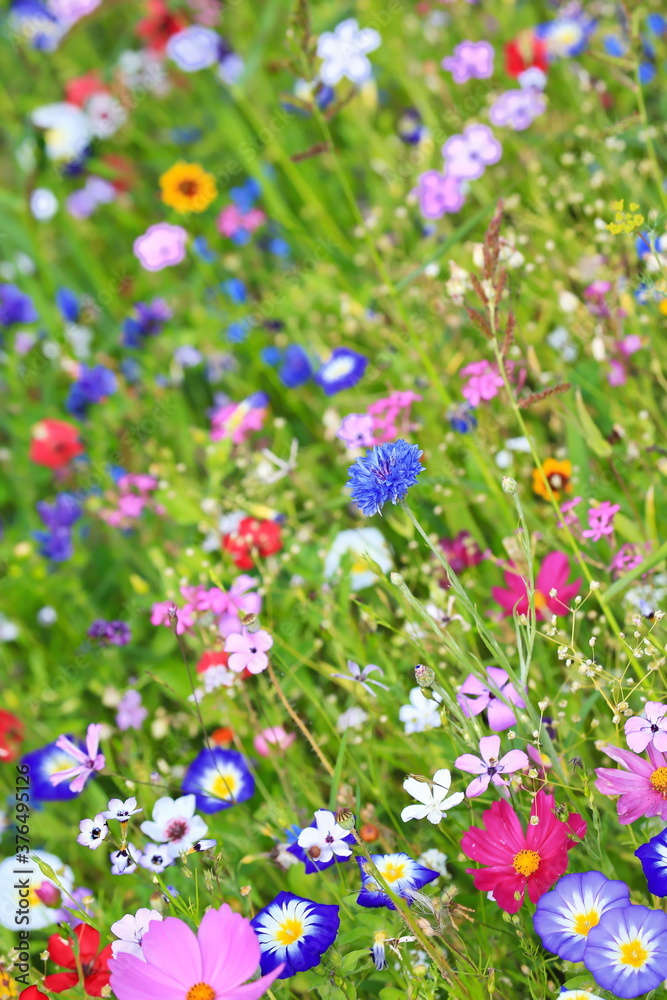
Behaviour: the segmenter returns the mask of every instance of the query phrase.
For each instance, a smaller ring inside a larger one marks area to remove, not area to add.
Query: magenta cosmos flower
[[[657,816],[667,821],[667,758],[651,744],[647,747],[648,761],[632,752],[611,746],[602,747],[604,753],[620,764],[623,769],[598,768],[596,786],[599,791],[610,796],[619,795],[617,809],[619,822],[625,826],[644,816],[649,817]]]
[[[487,676],[494,689],[486,685],[473,674],[469,674],[457,694],[457,700],[464,715],[468,717],[476,716],[486,709],[488,725],[492,730],[499,732],[510,728],[516,721],[516,716],[511,706],[525,707],[525,703],[510,680],[505,670],[497,667],[487,667]]]
[[[482,79],[490,77],[493,72],[494,50],[490,43],[486,41],[474,42],[466,40],[456,46],[452,55],[443,59],[441,64],[444,69],[451,72],[454,82],[458,84],[463,84],[474,78]]]
[[[183,227],[166,223],[159,223],[149,227],[145,233],[134,241],[133,248],[134,255],[138,258],[143,268],[150,271],[158,271],[168,266],[176,265],[182,262],[185,256],[185,245],[187,237],[187,232]]]
[[[241,673],[244,669],[253,674],[257,674],[265,670],[268,665],[268,657],[265,653],[273,646],[273,638],[265,631],[261,630],[251,633],[244,627],[241,633],[231,633],[227,638],[225,644],[225,652],[230,653],[228,667],[232,672]]]
[[[458,757],[454,763],[457,768],[463,771],[477,775],[466,789],[466,797],[475,797],[481,795],[488,787],[491,782],[497,786],[505,786],[510,784],[503,776],[529,766],[529,757],[524,751],[517,749],[509,751],[502,758],[498,757],[500,749],[500,737],[495,735],[481,738],[479,744],[480,757],[468,753]]]
[[[660,752],[667,752],[667,720],[665,716],[667,712],[667,705],[659,702],[650,701],[645,704],[644,709],[645,717],[634,716],[626,721],[624,729],[627,742],[631,750],[636,753],[641,753],[651,744]]]
[[[228,904],[206,911],[196,936],[184,921],[173,917],[151,922],[141,941],[143,958],[122,952],[109,960],[112,989],[118,1000],[257,1000],[283,970],[282,964],[256,981],[242,985],[256,970],[260,961],[259,941],[248,920],[231,910]]]
[[[98,752],[100,736],[102,728],[102,724],[89,724],[87,731],[85,751],[81,749],[66,736],[62,735],[57,738],[55,745],[71,757],[74,762],[73,766],[50,775],[50,781],[54,786],[66,781],[70,781],[70,791],[77,794],[82,791],[89,777],[96,771],[102,770],[105,764],[105,756]]]
[[[424,217],[430,219],[440,219],[444,214],[457,212],[462,208],[465,200],[460,180],[452,176],[448,176],[437,170],[430,170],[419,176],[417,195],[421,212]]]
[[[552,615],[563,616],[569,613],[568,603],[578,594],[582,581],[579,577],[573,583],[567,584],[570,568],[568,556],[561,552],[553,552],[546,556],[538,573],[535,583],[535,606],[537,620],[545,620]],[[493,587],[491,592],[494,600],[501,606],[507,616],[512,616],[515,610],[518,615],[527,614],[529,606],[526,580],[518,574],[508,571],[503,575],[508,589]],[[556,591],[556,595],[552,596],[552,591]]]

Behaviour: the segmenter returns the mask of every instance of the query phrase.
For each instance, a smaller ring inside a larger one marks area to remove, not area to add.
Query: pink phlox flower
[[[395,440],[400,436],[405,436],[415,428],[410,419],[410,410],[413,402],[421,401],[422,397],[410,391],[394,391],[387,397],[376,401],[369,406],[367,412],[373,418],[373,444],[377,445]]]
[[[481,738],[479,742],[479,749],[481,758],[469,753],[459,756],[454,763],[455,767],[463,771],[477,775],[466,789],[466,796],[470,798],[480,796],[488,787],[489,783],[499,786],[507,786],[509,783],[503,776],[529,766],[529,758],[525,752],[517,749],[511,750],[499,759],[500,745],[501,741],[499,736],[495,735]]]
[[[584,498],[580,496],[577,496],[561,505],[561,512],[564,516],[562,521],[558,522],[557,527],[562,528],[566,525],[570,526],[579,523],[577,515],[571,512]]]
[[[640,565],[646,556],[639,545],[631,543],[625,543],[621,547],[615,554],[612,559],[610,565],[610,569],[614,575],[620,575]],[[644,549],[646,553],[650,550],[650,543],[646,543]]]
[[[495,397],[504,383],[496,367],[488,361],[481,361],[469,364],[459,371],[461,376],[468,378],[467,384],[463,387],[462,394],[472,406],[477,406],[483,401],[489,401]]]
[[[648,761],[632,752],[611,746],[604,746],[602,751],[622,766],[618,769],[602,768],[595,769],[597,777],[596,788],[603,794],[611,796],[620,796],[617,803],[617,808],[619,823],[627,825],[642,817],[659,816],[663,821],[667,820],[667,758],[650,743],[647,747]]]
[[[621,341],[617,342],[617,347],[625,356],[629,356],[638,351],[642,348],[642,341],[640,336],[636,334],[631,334],[624,337]]]
[[[583,537],[589,538],[595,542],[600,540],[605,536],[613,534],[613,522],[615,515],[620,509],[620,504],[613,504],[609,501],[604,501],[597,506],[589,508],[588,513],[588,520],[589,528],[582,532]]]
[[[570,573],[570,566],[568,556],[561,552],[551,552],[545,558],[536,577],[534,600],[537,620],[545,620],[554,615],[562,616],[569,613],[568,603],[575,597],[579,590],[582,582],[580,577],[570,584],[566,583]],[[493,587],[491,591],[493,599],[504,609],[505,616],[512,617],[515,611],[519,615],[528,613],[529,607],[527,581],[517,573],[506,571],[504,575],[506,588]],[[551,590],[556,590],[556,595],[552,597]]]
[[[229,439],[235,444],[242,444],[251,433],[262,429],[267,409],[259,407],[245,407],[237,415],[237,411],[243,404],[231,402],[214,411],[211,418],[212,426],[210,438],[214,441]]]
[[[375,443],[373,432],[374,423],[373,418],[370,414],[360,414],[354,413],[348,415],[343,419],[339,428],[336,433],[337,437],[345,443],[348,448],[370,447]]]
[[[470,673],[457,693],[457,700],[464,715],[468,717],[477,716],[486,709],[488,726],[496,732],[506,730],[516,723],[516,716],[511,706],[523,708],[525,703],[510,680],[506,671],[497,667],[487,667],[488,685]]]
[[[118,508],[121,515],[125,517],[135,518],[139,518],[144,508],[149,501],[147,497],[129,493],[119,497]]]
[[[171,628],[170,613],[170,609],[175,609],[177,614],[177,626],[176,631],[178,635],[183,634],[186,630],[194,625],[194,617],[193,613],[194,609],[188,602],[182,608],[178,608],[173,601],[169,601],[157,602],[152,605],[151,616],[151,625],[158,626],[162,625]]]
[[[231,238],[243,231],[251,233],[266,222],[266,215],[261,209],[254,207],[244,214],[236,205],[232,204],[225,207],[218,216],[216,223],[219,232],[227,238]]]
[[[253,742],[254,747],[257,753],[264,757],[269,757],[273,751],[278,750],[282,751],[287,749],[295,741],[296,737],[294,733],[287,733],[282,726],[275,726],[266,728],[256,735]]]
[[[258,674],[267,668],[269,660],[266,654],[273,644],[273,640],[270,634],[261,629],[251,634],[244,626],[240,633],[233,633],[228,636],[225,643],[225,652],[230,653],[228,664],[228,669],[238,674],[246,669],[252,674]]]
[[[645,717],[635,716],[627,719],[624,729],[627,743],[631,750],[636,753],[643,753],[651,743],[660,752],[667,751],[667,710],[667,705],[660,702],[648,701],[643,708]]]
[[[613,387],[617,387],[625,385],[627,382],[627,371],[623,362],[617,359],[611,359],[609,363],[610,367],[607,373],[607,380],[609,385]]]
[[[50,775],[50,780],[53,785],[57,785],[65,781],[71,781],[69,790],[76,794],[82,791],[89,777],[96,771],[102,770],[105,764],[105,756],[99,752],[99,742],[102,729],[102,724],[90,724],[87,730],[85,751],[82,750],[65,735],[60,735],[56,741],[56,746],[76,761],[74,766]]]

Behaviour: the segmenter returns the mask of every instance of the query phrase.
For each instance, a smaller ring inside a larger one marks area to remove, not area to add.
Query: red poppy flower
[[[107,89],[99,78],[96,73],[89,73],[72,79],[65,84],[65,95],[67,102],[74,104],[82,108],[89,99],[96,94],[107,93]]]
[[[536,37],[532,31],[521,32],[517,38],[505,46],[505,68],[508,75],[515,78],[531,67],[535,67],[546,73],[548,68],[548,62],[546,45],[544,41]]]
[[[227,666],[229,655],[223,651],[209,651],[202,654],[197,664],[197,673],[205,673],[209,668],[217,666]]]
[[[253,518],[244,518],[235,531],[223,537],[223,549],[232,554],[234,564],[240,569],[251,569],[254,565],[253,554],[257,554],[263,558],[278,552],[282,549],[281,528],[277,522],[270,520],[260,520]]]
[[[102,990],[109,983],[110,975],[108,963],[112,953],[110,944],[97,954],[100,942],[100,933],[89,925],[82,923],[74,929],[79,945],[79,958],[84,972],[84,985],[86,993],[92,996],[102,996]],[[48,956],[58,965],[70,971],[48,975],[44,980],[44,987],[53,992],[60,993],[77,986],[79,981],[76,969],[75,955],[70,940],[55,934],[48,939]]]
[[[9,763],[17,758],[24,733],[24,726],[20,719],[11,713],[7,711],[0,709],[0,763]]]
[[[149,49],[155,52],[163,52],[170,37],[187,27],[185,21],[170,13],[164,0],[148,0],[148,7],[150,14],[137,25],[136,32],[138,36],[147,42]]]
[[[466,869],[473,877],[475,887],[482,891],[492,891],[499,906],[508,913],[515,913],[521,908],[526,890],[533,904],[566,872],[568,865],[568,851],[577,844],[573,837],[583,838],[586,831],[586,823],[579,814],[571,814],[566,822],[556,819],[554,812],[555,798],[539,790],[531,808],[531,818],[525,834],[515,810],[504,800],[497,801],[482,815],[486,829],[471,827],[462,838],[461,847],[468,857],[487,866],[481,869]]]
[[[32,430],[32,439],[29,458],[37,464],[53,469],[58,469],[70,462],[72,458],[82,453],[85,449],[78,439],[78,429],[65,421],[48,418],[36,424]]]
[[[39,1000],[43,997],[43,1000],[48,1000],[47,994],[41,992],[34,984],[22,990],[19,995],[18,1000]]]

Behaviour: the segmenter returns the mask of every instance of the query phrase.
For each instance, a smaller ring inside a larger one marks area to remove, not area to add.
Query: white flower
[[[119,953],[131,954],[145,962],[142,947],[142,940],[145,933],[153,921],[160,921],[164,918],[158,911],[142,907],[137,910],[136,914],[127,914],[111,925],[111,931],[120,939],[111,943],[112,955],[115,959]]]
[[[78,843],[93,850],[97,849],[105,839],[108,833],[108,826],[106,820],[105,814],[101,813],[96,815],[93,820],[86,818],[80,821],[79,826],[80,832],[77,838]]]
[[[353,590],[360,590],[373,585],[378,577],[369,565],[370,561],[375,562],[384,573],[392,569],[393,563],[388,545],[380,531],[373,527],[342,530],[336,537],[324,560],[324,575],[327,580],[333,577],[340,565],[342,558],[347,552],[351,552],[354,557],[351,568],[350,580]]]
[[[436,728],[441,725],[440,714],[437,706],[441,700],[440,696],[434,693],[432,698],[427,698],[418,686],[411,690],[409,697],[410,704],[401,706],[399,710],[399,720],[405,724],[405,734],[422,732],[430,728]]]
[[[328,810],[321,809],[316,811],[314,815],[316,827],[308,827],[300,832],[297,843],[317,863],[324,864],[332,860],[334,856],[343,858],[350,857],[352,852],[344,838],[350,835],[336,822],[334,813]]]
[[[15,623],[8,621],[4,616],[0,615],[0,642],[12,642],[18,637],[20,629]]]
[[[381,43],[381,35],[373,28],[360,29],[356,19],[349,18],[337,25],[333,32],[325,32],[318,39],[317,54],[323,61],[320,71],[320,79],[325,85],[333,87],[345,77],[358,86],[368,80],[372,74],[372,68],[366,54],[378,48]]]
[[[166,47],[166,55],[177,64],[180,69],[186,72],[195,72],[213,65],[218,61],[220,49],[220,36],[212,29],[198,25],[192,25],[171,36]]]
[[[167,843],[170,855],[174,858],[198,841],[206,834],[208,828],[202,817],[195,815],[196,799],[194,793],[175,800],[165,796],[157,800],[153,808],[153,821],[144,821],[141,825],[141,831],[157,843]]]
[[[57,212],[59,205],[57,197],[50,189],[44,188],[35,188],[30,195],[30,209],[34,218],[39,221],[49,221]]]
[[[126,50],[120,54],[118,61],[118,70],[121,81],[127,89],[153,93],[161,96],[169,91],[169,82],[161,59],[149,50],[145,49],[140,51]]]
[[[349,729],[359,729],[369,717],[368,713],[359,707],[353,706],[338,717],[337,724],[337,728],[339,732],[344,732]]]
[[[50,606],[43,606],[38,612],[36,617],[39,624],[45,627],[51,626],[56,622],[58,615],[54,608]]]
[[[16,932],[17,928],[16,920],[18,904],[18,897],[15,885],[17,878],[21,878],[28,883],[23,887],[28,889],[28,904],[26,910],[29,914],[30,921],[28,925],[31,931],[40,930],[54,923],[61,918],[61,910],[43,904],[35,892],[45,883],[57,887],[52,880],[44,876],[36,863],[32,863],[23,865],[17,862],[16,853],[0,862],[0,925]],[[72,870],[53,854],[35,848],[30,854],[49,866],[53,870],[66,892],[73,892],[74,883]],[[15,869],[25,868],[24,875],[17,875]]]
[[[88,359],[90,355],[90,347],[93,335],[92,331],[88,327],[74,323],[68,323],[65,327],[65,337],[72,347],[73,352],[77,359],[82,360]]]
[[[203,678],[205,692],[209,693],[221,687],[231,687],[235,681],[235,674],[230,671],[223,665],[209,667],[204,673]]]
[[[141,855],[131,842],[126,848],[122,848],[110,854],[111,868],[111,873],[115,875],[131,874],[136,871],[137,865],[135,860]]]
[[[432,784],[413,777],[406,778],[402,787],[420,804],[407,806],[402,810],[401,819],[406,822],[412,819],[421,819],[426,818],[433,824],[438,824],[443,817],[447,815],[447,810],[461,803],[465,797],[463,792],[449,794],[451,782],[451,775],[449,769],[439,769],[434,775]]]
[[[124,124],[128,117],[127,112],[121,103],[110,94],[100,93],[92,96],[87,102],[85,108],[94,135],[99,138],[106,138],[114,134]]]
[[[444,878],[451,878],[446,865],[447,859],[447,855],[435,848],[431,848],[424,852],[418,859],[419,863],[426,867],[439,872]]]
[[[144,848],[143,852],[138,859],[138,864],[143,868],[158,873],[162,872],[164,869],[173,863],[173,858],[169,852],[170,844],[165,844],[158,845],[151,843],[147,843]]]
[[[102,814],[106,820],[112,819],[120,821],[122,823],[127,822],[131,816],[142,811],[141,807],[137,808],[137,801],[135,797],[130,797],[124,801],[118,798],[113,798],[109,800],[107,810]]]
[[[46,150],[49,157],[57,161],[70,161],[79,157],[90,143],[92,132],[89,117],[77,106],[64,101],[43,106],[35,110],[31,116],[33,124],[46,130],[45,134]]]

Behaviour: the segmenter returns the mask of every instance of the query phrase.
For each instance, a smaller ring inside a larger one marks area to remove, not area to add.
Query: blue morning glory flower
[[[610,34],[603,37],[603,47],[606,53],[607,54],[615,58],[620,58],[627,52],[627,45],[625,41],[617,35]]]
[[[282,364],[278,373],[283,384],[289,388],[295,388],[307,382],[312,376],[312,367],[306,351],[299,344],[289,344],[285,350],[282,359]]]
[[[599,985],[619,998],[635,998],[657,988],[667,976],[667,913],[638,905],[608,909],[597,925],[590,930],[583,958],[584,964]]]
[[[553,889],[540,897],[533,920],[536,932],[547,950],[570,962],[578,962],[582,960],[589,932],[600,920],[603,914],[614,907],[630,906],[629,889],[623,881],[609,880],[597,870],[580,874],[572,874],[562,877]]]
[[[439,873],[423,866],[403,852],[381,855],[371,855],[371,859],[386,883],[390,886],[393,892],[411,905],[418,890],[439,877]],[[357,899],[359,905],[369,908],[386,907],[390,909],[396,908],[389,895],[383,891],[368,868],[367,861],[363,858],[357,858],[362,878],[362,887]]]
[[[353,500],[368,517],[380,511],[388,501],[396,504],[404,498],[409,490],[416,482],[419,475],[425,469],[419,460],[423,452],[417,446],[401,440],[382,444],[371,448],[364,457],[360,458],[348,469],[349,479],[347,483]]]
[[[667,829],[652,838],[645,844],[641,845],[634,853],[639,858],[647,881],[649,892],[661,897],[667,896]]]
[[[363,375],[367,366],[368,359],[357,352],[343,347],[334,349],[330,358],[320,369],[315,376],[315,380],[324,390],[327,395],[333,395],[345,389],[351,388],[359,382]]]
[[[244,757],[237,751],[215,747],[202,750],[189,766],[183,780],[182,787],[183,793],[196,795],[197,808],[204,813],[214,813],[231,807],[250,798],[254,794],[255,783]]]
[[[281,891],[270,904],[263,909],[252,919],[251,924],[259,940],[261,974],[265,975],[284,962],[284,967],[278,978],[284,979],[317,966],[322,956],[334,942],[340,925],[339,906],[320,904],[289,892]]]
[[[14,324],[24,324],[34,322],[39,318],[30,296],[22,292],[14,284],[0,284],[0,326],[8,327]]]
[[[332,856],[327,860],[323,860],[322,850],[307,849],[298,844],[298,840],[303,831],[297,828],[296,840],[287,848],[287,852],[303,862],[305,867],[305,874],[313,874],[324,870],[337,863],[344,863],[350,860],[351,852],[347,855],[341,853],[329,852]],[[318,810],[315,814],[315,819],[305,829],[319,831],[322,835],[321,839],[326,840],[327,828],[331,829],[335,823],[334,814],[329,810]],[[336,833],[336,838],[346,844],[355,844],[355,839],[351,832],[343,836],[339,830]]]
[[[76,798],[78,793],[71,791],[70,784],[64,782],[57,785],[52,784],[50,776],[71,768],[74,762],[71,756],[59,748],[55,741],[24,755],[21,760],[21,764],[27,764],[30,769],[31,795],[36,799],[44,801],[69,800]],[[85,748],[79,744],[82,750]]]

